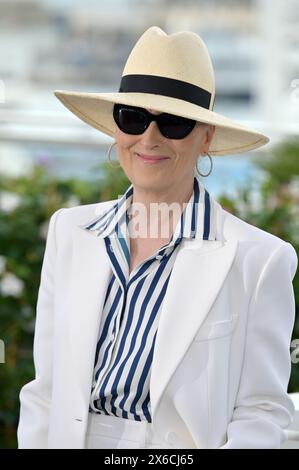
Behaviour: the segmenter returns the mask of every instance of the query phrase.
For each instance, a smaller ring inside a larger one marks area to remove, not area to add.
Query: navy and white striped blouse
[[[177,224],[170,242],[163,246],[153,255],[144,260],[130,274],[130,241],[128,229],[128,210],[132,201],[133,185],[129,187],[125,193],[109,211],[83,228],[96,232],[96,235],[103,237],[111,265],[112,273],[105,297],[95,358],[93,380],[89,411],[108,415],[112,415],[134,420],[151,422],[151,406],[149,389],[152,361],[161,308],[178,250],[182,238],[201,238],[205,240],[216,240],[216,227],[210,195],[198,178],[194,177],[193,193],[185,207]]]

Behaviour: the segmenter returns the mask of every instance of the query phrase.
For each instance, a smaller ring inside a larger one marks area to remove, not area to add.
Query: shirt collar
[[[206,240],[216,240],[216,206],[215,202],[199,179],[195,175],[194,179],[193,192],[187,204],[184,205],[184,209],[174,231],[172,238],[169,245],[177,244],[183,238],[194,238]],[[126,191],[110,209],[88,223],[80,226],[80,227],[89,231],[95,235],[103,238],[111,236],[126,238],[129,220],[127,212],[132,202],[133,194],[133,184],[131,184]]]

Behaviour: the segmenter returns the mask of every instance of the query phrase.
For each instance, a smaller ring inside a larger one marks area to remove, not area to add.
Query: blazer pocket
[[[195,336],[194,339],[195,342],[204,341],[215,339],[223,337],[230,335],[233,331],[239,317],[239,314],[233,314],[230,319],[222,321],[209,323],[201,327]]]

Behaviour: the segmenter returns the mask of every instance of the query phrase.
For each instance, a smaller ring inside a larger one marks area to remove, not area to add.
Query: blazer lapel
[[[238,242],[234,240],[228,241],[211,241],[199,240],[183,242],[175,262],[163,303],[156,340],[152,366],[150,390],[152,416],[154,416],[158,408],[159,402],[167,385],[186,352],[196,333],[205,319],[211,308],[215,299],[221,288],[228,273],[236,254]]]
[[[79,227],[75,227],[76,231],[76,235],[74,238],[74,246],[71,271],[72,275],[70,280],[69,297],[67,304],[70,317],[69,327],[70,331],[70,341],[74,370],[75,381],[77,382],[77,386],[83,393],[85,404],[89,401],[92,383],[92,378],[95,355],[100,323],[106,291],[110,280],[111,270],[109,258],[106,252],[104,241],[102,238],[94,236],[92,232],[84,231]]]

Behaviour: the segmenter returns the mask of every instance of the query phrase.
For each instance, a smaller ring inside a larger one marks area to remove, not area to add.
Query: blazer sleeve
[[[35,329],[33,347],[33,356],[35,371],[35,379],[23,386],[20,392],[20,412],[17,432],[18,446],[19,449],[32,448],[36,449],[41,448],[47,448],[49,413],[51,402],[52,372],[53,332],[53,303],[54,281],[54,271],[57,251],[55,230],[58,216],[63,209],[58,209],[50,218],[45,250],[44,255],[37,301]]]
[[[249,306],[247,329],[244,358],[240,382],[232,420],[228,425],[227,434],[227,442],[219,449],[258,448],[280,448],[286,439],[284,429],[288,427],[294,418],[294,405],[287,392],[291,369],[290,345],[295,318],[295,302],[292,281],[296,271],[298,263],[296,251],[290,243],[284,241],[273,253],[264,267],[260,275]]]

